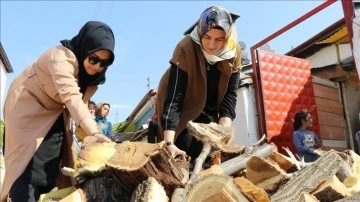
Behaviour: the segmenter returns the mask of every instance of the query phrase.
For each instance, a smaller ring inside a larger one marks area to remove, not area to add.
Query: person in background
[[[325,151],[322,150],[323,147],[322,142],[315,134],[314,132],[309,129],[313,126],[313,122],[310,111],[305,109],[304,109],[299,111],[295,114],[295,115],[293,123],[294,130],[293,135],[293,142],[296,149],[298,153],[299,157],[304,158],[305,163],[306,162],[312,162],[316,160],[319,156],[323,155]]]
[[[84,140],[84,139],[87,135],[87,134],[80,126],[76,126],[76,123],[75,126],[75,131],[74,131],[77,143],[79,145],[78,147],[79,149],[81,144]],[[91,115],[94,122],[95,123],[96,123],[95,118],[96,107],[96,103],[90,100],[87,103],[88,109]]]
[[[62,40],[60,45],[51,48],[43,53],[16,78],[12,82],[8,90],[4,106],[4,119],[6,127],[4,156],[5,160],[5,176],[1,191],[0,201],[22,202],[27,201],[37,201],[40,195],[51,191],[54,187],[61,188],[72,186],[72,179],[62,174],[59,168],[66,167],[73,167],[76,156],[76,152],[71,129],[71,118],[90,136],[95,136],[99,142],[107,142],[112,141],[99,131],[94,122],[85,102],[90,99],[97,89],[98,85],[105,83],[105,73],[114,60],[114,52],[115,42],[114,35],[110,27],[104,23],[96,21],[89,21],[83,25],[78,34],[70,40]]]
[[[94,120],[95,120],[96,105],[96,103],[95,102],[90,100],[88,103],[88,109]]]
[[[95,115],[95,120],[97,124],[98,129],[107,137],[111,139],[112,139],[113,134],[112,131],[112,126],[111,122],[107,121],[106,117],[107,117],[110,111],[110,104],[102,102],[101,102],[99,103],[98,103],[96,108],[97,108]]]
[[[231,15],[226,9],[218,6],[211,6],[203,11],[198,22],[196,27],[177,44],[170,62],[170,66],[161,78],[158,89],[156,107],[156,112],[158,113],[159,131],[159,141],[164,140],[167,148],[173,157],[180,155],[189,155],[192,161],[196,159],[201,152],[203,144],[187,132],[186,125],[188,121],[192,121],[200,123],[206,123],[215,122],[221,125],[230,127],[232,122],[236,115],[235,110],[240,70],[241,70],[241,48],[237,41],[236,27]]]

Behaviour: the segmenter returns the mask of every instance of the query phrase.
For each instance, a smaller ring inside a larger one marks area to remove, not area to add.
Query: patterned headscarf
[[[87,86],[96,85],[105,83],[105,73],[108,67],[105,67],[103,71],[92,75],[87,74],[85,69],[83,65],[83,62],[87,56],[91,53],[102,49],[107,50],[111,52],[110,63],[111,65],[113,62],[115,57],[114,54],[115,41],[113,33],[110,27],[104,23],[96,21],[89,21],[80,29],[79,33],[70,40],[64,40],[60,41],[62,45],[66,47],[72,51],[76,55],[79,65],[79,80],[80,92],[85,93]]]
[[[214,64],[219,61],[221,61],[235,57],[236,51],[237,37],[236,26],[232,19],[232,18],[229,12],[223,8],[218,6],[211,6],[204,11],[201,15],[197,25],[190,34],[191,39],[202,46],[201,39],[207,31],[216,27],[222,28],[226,34],[226,41],[224,47],[218,51],[215,55],[209,54],[202,48],[204,55],[206,59],[210,64]]]

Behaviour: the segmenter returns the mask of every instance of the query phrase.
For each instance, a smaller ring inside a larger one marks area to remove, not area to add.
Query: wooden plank
[[[320,125],[320,135],[322,139],[339,140],[345,140],[345,129],[344,127],[328,126],[324,125]]]
[[[319,97],[315,97],[317,109],[319,111],[323,111],[332,113],[339,114],[343,115],[344,111],[343,110],[343,106],[341,102],[333,100],[331,100],[324,98]]]
[[[320,97],[329,99],[339,101],[339,95],[338,90],[337,88],[333,88],[326,86],[317,84],[313,84],[314,92],[314,93],[316,97]]]
[[[326,150],[327,151],[332,149],[337,151],[342,152],[348,149],[346,148],[348,147],[338,147],[326,146],[324,150]]]
[[[321,125],[332,126],[341,127],[345,128],[345,121],[343,116],[338,114],[331,113],[322,111],[318,111],[317,113],[318,115],[318,119],[319,123],[317,123]]]
[[[347,144],[346,141],[336,140],[331,140],[323,139],[322,142],[323,140],[323,145],[328,149],[329,147],[336,148],[347,148]]]
[[[311,69],[312,71],[312,75],[314,75],[321,78],[326,79],[327,79],[331,80],[336,78],[336,79],[345,77],[346,76],[346,72],[339,66],[334,66],[336,67],[322,68],[315,68]]]

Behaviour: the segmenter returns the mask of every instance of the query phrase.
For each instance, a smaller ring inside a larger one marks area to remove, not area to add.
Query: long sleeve
[[[232,119],[232,120],[235,119],[236,115],[235,110],[237,99],[237,91],[239,80],[239,72],[237,72],[232,74],[229,80],[228,87],[224,97],[221,103],[219,113],[220,117],[228,117]]]
[[[161,123],[164,130],[175,130],[179,123],[179,116],[182,109],[185,95],[187,88],[187,76],[186,72],[174,65],[171,66],[168,84],[166,100],[165,100],[163,113],[161,115]]]
[[[295,147],[299,153],[313,153],[314,149],[313,147],[305,146],[304,142],[305,140],[305,136],[303,132],[301,131],[294,131],[293,136],[293,142]]]
[[[112,130],[112,126],[111,122],[106,122],[107,126],[107,131],[105,135],[109,138],[111,139],[113,135]]]

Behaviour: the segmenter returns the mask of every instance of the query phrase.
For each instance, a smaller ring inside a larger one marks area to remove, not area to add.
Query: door
[[[314,123],[318,123],[318,116],[310,68],[310,64],[308,60],[287,56],[265,51],[257,51],[257,59],[258,63],[256,72],[258,75],[257,88],[259,89],[257,98],[258,110],[258,119],[260,124],[259,131],[266,134],[268,142],[272,142],[276,144],[281,153],[285,153],[282,147],[288,147],[294,154],[296,151],[292,139],[293,127],[293,123],[292,119],[297,111],[303,109],[310,109]],[[320,130],[319,124],[314,124],[312,129],[319,138]]]

